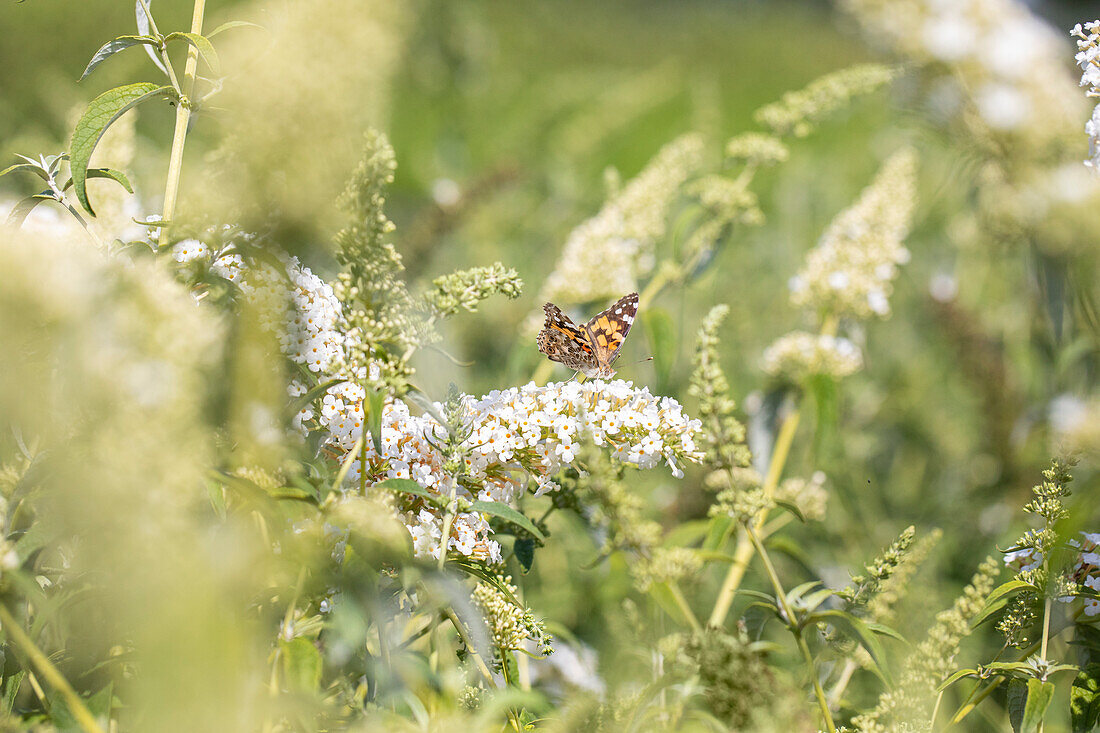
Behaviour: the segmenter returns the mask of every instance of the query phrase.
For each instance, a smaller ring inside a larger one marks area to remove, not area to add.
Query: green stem
[[[495,687],[496,683],[491,672],[474,647],[466,631],[454,611],[449,608],[444,608],[443,613],[455,628],[456,632],[466,647],[470,657],[474,659],[475,664],[490,685]]]
[[[1003,682],[1005,678],[997,676],[983,687],[975,687],[964,703],[958,709],[944,730],[959,723],[971,712]],[[1045,633],[1042,641],[1034,643],[1020,652],[1018,659],[1025,660],[1035,653],[1042,645],[1049,635]],[[1072,627],[1083,613],[1083,608],[1077,611],[1072,619],[1067,622],[1065,626],[1055,631],[1054,636],[1058,636],[1067,629]]]
[[[832,719],[829,705],[817,674],[815,663],[793,610],[788,603],[785,590],[765,548],[756,531],[751,525],[746,525],[746,533],[760,557],[769,578],[776,592],[776,597],[785,615],[788,628],[794,636],[808,668],[814,690],[828,733],[835,733],[835,725]]]
[[[61,694],[78,725],[87,733],[105,733],[103,729],[67,680],[50,661],[46,655],[37,647],[4,605],[0,604],[0,623],[11,641],[25,653],[48,684]]]
[[[189,44],[185,67],[183,85],[179,89],[174,132],[162,212],[162,221],[170,222],[174,216],[181,178],[183,156],[188,126],[192,109],[191,97],[197,72],[198,58],[198,49]],[[206,0],[195,0],[191,30],[192,33],[201,34]],[[158,246],[162,249],[167,246],[169,234],[166,226],[161,226]]]
[[[734,558],[725,578],[708,621],[708,626],[719,627],[723,625],[737,590],[743,578],[754,552],[754,548],[750,538],[743,534],[739,539]],[[797,408],[784,422],[778,435],[763,487],[764,495],[770,498],[774,493],[786,462],[800,419],[800,412]],[[760,513],[753,530],[758,533],[763,529],[767,516],[767,509]]]
[[[681,612],[689,623],[693,631],[697,632],[702,631],[702,627],[696,616],[690,607],[681,589],[676,581],[672,580],[667,583],[669,589]]]

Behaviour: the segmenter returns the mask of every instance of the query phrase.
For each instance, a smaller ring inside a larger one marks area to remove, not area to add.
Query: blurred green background
[[[419,386],[440,399],[451,381],[472,394],[527,382],[541,358],[524,325],[571,229],[599,210],[609,168],[629,180],[664,143],[690,129],[705,133],[716,152],[728,137],[754,127],[752,111],[827,72],[877,57],[846,18],[819,2],[500,2],[417,2],[405,8],[392,67],[374,77],[357,77],[357,64],[371,64],[370,47],[333,59],[308,57],[284,59],[284,63],[318,64],[314,83],[340,99],[332,108],[289,117],[277,133],[299,152],[325,138],[321,180],[301,193],[308,206],[275,225],[286,243],[319,273],[335,272],[329,237],[341,224],[334,200],[359,153],[359,131],[370,122],[388,132],[399,165],[388,208],[410,281],[420,284],[456,268],[501,262],[517,269],[528,285],[519,301],[490,300],[480,312],[447,322],[441,351],[418,356]],[[652,344],[643,328],[627,345],[621,374],[665,394],[684,395],[695,331],[703,314],[715,303],[728,302],[723,363],[739,401],[752,405],[768,387],[758,367],[761,353],[776,337],[804,324],[787,300],[787,282],[833,216],[852,201],[887,155],[907,143],[921,154],[919,204],[908,246],[914,256],[895,285],[892,319],[866,325],[866,369],[841,387],[837,421],[805,421],[789,474],[824,470],[829,477],[829,520],[793,531],[813,564],[840,577],[911,524],[945,530],[925,592],[913,599],[915,619],[942,607],[984,555],[1014,539],[1023,521],[1019,509],[1055,446],[1046,423],[1052,399],[1093,387],[1095,343],[1077,347],[1084,357],[1063,356],[1068,345],[1050,334],[1029,253],[962,248],[946,225],[968,202],[977,161],[951,134],[929,124],[904,78],[894,90],[859,100],[809,138],[793,142],[790,163],[759,175],[755,186],[769,220],[763,227],[737,230],[700,282],[662,295],[658,304],[675,322],[673,369],[661,379],[651,363],[630,364],[649,355]],[[0,160],[63,149],[77,109],[98,92],[128,81],[154,78],[149,60],[138,48],[121,54],[79,85],[75,81],[95,49],[111,36],[132,31],[133,6],[112,0],[10,0],[0,5]],[[554,551],[542,552],[524,587],[530,605],[609,655],[622,652],[610,634],[629,577],[618,563],[579,573],[595,555],[581,528],[560,517]],[[147,212],[158,210],[170,136],[172,110],[142,109],[133,181]],[[188,142],[183,201],[200,201],[229,126],[214,111],[199,116]],[[698,482],[646,476],[636,480],[668,525],[704,514],[710,499]],[[268,21],[265,3],[211,2],[208,27],[231,18]],[[1095,3],[1039,4],[1059,30],[1095,11]],[[190,2],[154,3],[161,29],[188,26]],[[1078,497],[1083,516],[1096,517],[1095,478],[1085,466]],[[957,285],[959,297],[941,303],[928,294],[935,279]],[[250,90],[248,77],[227,82],[227,100]],[[29,181],[3,180],[6,193],[29,193]],[[229,50],[224,63],[229,73],[250,60]],[[293,81],[274,106],[298,104]],[[1072,43],[1066,38],[1066,67],[1072,68]]]

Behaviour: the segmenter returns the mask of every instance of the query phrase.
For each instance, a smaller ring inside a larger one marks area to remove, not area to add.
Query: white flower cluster
[[[665,461],[679,478],[683,464],[701,459],[694,442],[702,424],[685,416],[680,404],[671,398],[654,396],[646,388],[635,388],[630,382],[593,380],[583,383],[552,383],[540,388],[534,384],[493,392],[481,398],[462,396],[464,419],[470,434],[461,447],[466,455],[462,479],[444,470],[445,459],[438,446],[447,438],[443,429],[430,415],[412,415],[404,402],[387,403],[383,411],[379,456],[368,439],[365,445],[366,485],[388,478],[409,478],[444,499],[453,495],[466,499],[509,503],[531,483],[536,496],[558,488],[552,477],[565,466],[574,462],[583,441],[605,447],[621,462],[650,469]],[[341,454],[356,444],[364,429],[361,387],[346,383],[331,389],[322,402],[319,424],[331,434],[330,444]],[[500,561],[500,546],[490,538],[489,525],[479,513],[458,514],[447,542],[447,550],[492,562]],[[413,536],[416,555],[438,557],[442,549],[442,517],[428,506],[408,512],[404,519]],[[359,484],[361,465],[358,459],[351,466],[347,478],[351,487]]]
[[[885,163],[872,183],[863,191],[855,204],[838,215],[826,230],[817,246],[808,254],[803,269],[789,282],[793,304],[838,315],[847,315],[864,318],[874,315],[885,317],[891,312],[888,297],[899,265],[906,263],[910,255],[903,242],[909,231],[910,219],[915,202],[915,155],[909,150],[894,155]]]
[[[848,376],[860,370],[863,365],[861,351],[848,339],[825,334],[814,334],[796,330],[781,337],[765,350],[762,360],[762,366],[765,372],[774,376],[781,376],[797,384],[814,375],[827,375],[837,379]]]
[[[246,271],[242,255],[224,250],[214,254],[205,242],[188,238],[174,245],[172,251],[175,261],[183,264],[197,262],[210,268],[211,272],[238,285],[244,294],[255,299],[259,304],[265,324],[278,330],[281,349],[288,358],[315,373],[329,373],[342,354],[345,337],[337,327],[341,306],[332,288],[296,258],[280,252],[277,256],[284,268],[282,273],[268,264]],[[297,381],[292,384],[292,397],[306,393],[306,387]]]
[[[1100,533],[1092,533],[1080,532],[1084,540],[1071,539],[1068,543],[1079,551],[1070,572],[1072,579],[1092,591],[1100,592]],[[1043,564],[1043,556],[1030,547],[1006,553],[1004,557],[1005,564],[1018,572],[1038,569]],[[1087,616],[1100,615],[1100,601],[1090,598],[1084,598],[1084,611]],[[1064,602],[1072,602],[1073,596],[1065,596],[1059,599]]]
[[[872,42],[889,46],[903,56],[921,63],[933,63],[945,71],[932,87],[931,100],[945,113],[971,112],[991,131],[1002,133],[1033,133],[1043,144],[1074,118],[1072,83],[1060,61],[1064,52],[1056,32],[1029,10],[1026,3],[1019,0],[842,0],[842,4],[860,21]]]
[[[440,447],[448,438],[444,429],[431,415],[412,415],[404,402],[388,400],[383,408],[378,453],[366,428],[364,379],[376,379],[375,372],[329,387],[318,405],[305,405],[294,418],[301,432],[324,431],[326,453],[339,460],[364,437],[363,455],[351,463],[346,479],[348,489],[390,478],[411,479],[441,497],[511,503],[532,481],[536,496],[558,488],[551,477],[575,460],[583,441],[606,447],[617,460],[642,468],[652,468],[664,461],[679,478],[685,463],[702,458],[694,443],[702,424],[684,415],[681,405],[671,398],[658,397],[623,380],[556,383],[494,391],[483,397],[461,396],[463,419],[471,434],[460,446],[466,458],[461,477],[447,471]],[[281,256],[285,274],[269,266],[244,271],[239,255],[229,254],[214,259],[211,270],[238,282],[243,293],[257,299],[269,319],[285,319],[281,348],[289,358],[316,373],[320,382],[333,377],[346,378],[343,355],[348,340],[338,329],[341,307],[331,288],[294,257]],[[458,512],[444,544],[442,515],[427,503],[405,513],[403,520],[412,536],[416,555],[438,558],[444,549],[492,563],[501,562],[501,551],[483,514],[476,512]],[[210,250],[196,241],[178,244],[176,259],[212,258]],[[288,389],[290,397],[302,397],[309,389],[303,381],[293,380]]]
[[[1091,97],[1100,97],[1100,20],[1075,25],[1070,34],[1077,39],[1078,52],[1075,58],[1082,71],[1080,86],[1088,88],[1087,95]],[[1100,102],[1094,108],[1090,119],[1086,124],[1086,132],[1090,141],[1090,153],[1086,165],[1093,168],[1100,168]]]
[[[638,280],[650,272],[655,264],[654,250],[656,242],[665,235],[668,211],[683,184],[701,167],[704,159],[704,143],[700,135],[688,134],[677,139],[663,147],[641,172],[603,206],[599,213],[573,230],[566,243],[558,264],[546,281],[539,299],[565,303],[583,303],[617,297],[636,289]]]

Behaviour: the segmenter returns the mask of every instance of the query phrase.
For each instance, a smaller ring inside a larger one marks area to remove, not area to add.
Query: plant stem
[[[161,220],[169,223],[174,215],[181,177],[183,156],[188,126],[192,110],[191,96],[197,72],[198,50],[193,45],[189,45],[183,80],[177,107],[175,125]],[[195,0],[191,33],[202,34],[205,0]],[[166,226],[161,226],[158,246],[162,249],[167,246],[169,233]]]
[[[814,660],[792,608],[788,604],[785,591],[779,577],[761,540],[752,526],[746,524],[746,533],[760,557],[769,578],[776,592],[776,597],[786,619],[787,626],[796,639],[798,646],[807,665],[814,690],[828,733],[835,733],[835,725],[832,719],[828,703],[818,677]]]
[[[74,718],[85,733],[105,733],[103,729],[67,680],[56,668],[26,633],[4,605],[0,603],[0,623],[10,640],[23,651],[38,670],[47,683],[61,694]]]
[[[838,707],[842,696],[855,671],[858,669],[858,665],[853,659],[849,658],[846,662],[844,667],[836,683],[828,696],[830,708],[834,709]]]
[[[696,616],[688,604],[682,591],[677,582],[673,580],[667,583],[670,591],[679,608],[689,623],[693,631],[697,632],[702,631],[702,627]]]
[[[722,626],[728,613],[737,589],[743,578],[754,552],[754,548],[751,539],[743,534],[739,539],[734,558],[723,583],[708,621],[709,626],[718,627]],[[800,410],[796,409],[784,422],[778,435],[763,487],[764,495],[770,498],[774,493],[781,475],[800,420]],[[761,512],[754,525],[754,531],[758,533],[763,529],[767,516],[767,510]]]
[[[1004,677],[996,677],[983,687],[974,689],[963,704],[958,709],[945,729],[957,724],[963,720],[968,714],[974,710],[979,703],[987,697],[1004,681]],[[1042,647],[1049,635],[1045,622],[1043,640],[1034,643],[1020,652],[1018,659],[1025,660]],[[1064,631],[1074,625],[1083,613],[1083,607],[1075,613],[1072,619],[1067,622],[1065,626],[1055,631],[1054,636],[1058,636]]]

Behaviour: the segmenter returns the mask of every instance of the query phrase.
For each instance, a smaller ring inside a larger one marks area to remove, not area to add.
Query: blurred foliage
[[[501,725],[618,730],[628,722],[693,730],[753,724],[811,731],[814,708],[782,709],[810,688],[794,646],[745,595],[722,630],[687,628],[681,600],[703,620],[726,574],[732,519],[707,515],[719,489],[759,488],[797,390],[762,377],[762,354],[780,334],[818,326],[818,316],[789,306],[788,283],[835,216],[851,204],[891,153],[910,147],[919,155],[915,212],[905,246],[913,255],[893,284],[889,320],[845,324],[864,368],[843,381],[809,380],[787,463],[782,502],[739,509],[749,519],[771,510],[782,531],[767,543],[788,589],[815,580],[835,589],[912,524],[922,559],[899,589],[869,565],[867,574],[890,592],[890,622],[909,642],[883,638],[890,665],[920,679],[919,703],[879,701],[878,660],[825,632],[811,639],[822,676],[848,674],[832,702],[839,723],[871,710],[924,709],[982,603],[971,593],[952,605],[983,559],[1030,527],[1020,509],[1065,436],[1065,413],[1096,397],[1100,350],[1095,308],[1096,210],[1053,208],[1031,242],[980,224],[996,218],[999,186],[988,143],[930,111],[919,68],[901,66],[895,84],[815,120],[812,134],[722,155],[730,138],[764,131],[753,113],[830,72],[873,61],[914,63],[866,45],[850,18],[821,3],[775,2],[370,2],[326,0],[278,4],[255,0],[208,7],[207,28],[233,18],[259,23],[215,38],[227,79],[196,117],[186,144],[178,231],[255,264],[289,252],[330,283],[350,264],[339,198],[358,164],[366,128],[385,129],[397,167],[380,209],[385,176],[360,166],[371,252],[396,252],[385,278],[407,310],[424,291],[440,315],[437,341],[397,338],[402,388],[444,403],[451,383],[470,396],[527,383],[543,361],[527,328],[572,229],[600,213],[669,141],[691,132],[704,139],[699,186],[672,200],[656,258],[678,256],[684,230],[724,205],[753,216],[722,219],[706,259],[642,306],[619,366],[621,377],[683,399],[689,415],[700,416],[701,367],[720,393],[706,414],[729,435],[717,485],[713,467],[626,473],[603,457],[581,456],[587,472],[565,468],[559,492],[525,502],[537,534],[492,516],[511,580],[464,569],[526,631],[536,615],[563,644],[547,661],[494,651],[465,575],[420,555],[390,511],[431,508],[415,494],[377,492],[337,505],[334,488],[362,464],[287,440],[286,383],[316,376],[281,359],[262,312],[222,279],[184,261],[173,278],[145,254],[102,259],[71,231],[64,246],[40,241],[66,211],[42,203],[19,236],[2,233],[0,304],[0,490],[7,503],[1,597],[96,715],[113,715],[123,730],[499,729]],[[133,28],[130,4],[87,0],[78,17],[63,0],[0,5],[0,68],[6,68],[0,123],[0,159],[66,150],[76,115],[100,91],[157,74],[142,49],[125,50],[77,85],[78,74],[101,43]],[[105,164],[125,170],[138,195],[126,200],[112,181],[90,181],[102,236],[159,209],[174,111],[145,105],[97,149]],[[4,647],[4,713],[66,729],[67,703],[24,671],[40,671],[8,637]],[[1060,538],[1099,528],[1096,461],[1079,464]],[[1004,730],[1013,694],[1006,683],[960,729]],[[997,658],[1004,641],[988,621],[961,644],[966,666]],[[151,6],[161,28],[187,28],[191,3],[159,0]],[[753,165],[751,199],[712,198],[745,169]],[[967,679],[944,692],[941,714],[957,709],[977,682]],[[830,501],[799,523],[799,498],[824,487]],[[729,310],[710,319],[705,364],[695,347],[700,325],[718,303]],[[14,197],[35,193],[31,180],[3,177],[0,190]],[[1067,704],[1053,705],[1046,730],[1069,730]],[[799,605],[814,589],[790,596],[809,630],[827,624]],[[921,640],[929,628],[948,628],[951,651]],[[776,593],[763,571],[745,578],[748,592]],[[514,685],[489,695],[479,666]],[[1084,132],[1064,160],[1085,158]],[[820,608],[866,615],[831,598]],[[582,695],[578,668],[599,678]],[[928,669],[912,672],[910,643]],[[989,591],[991,567],[972,584]],[[1071,613],[1056,603],[1056,625]]]

